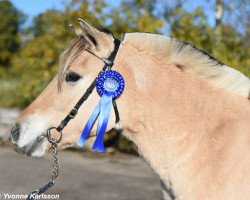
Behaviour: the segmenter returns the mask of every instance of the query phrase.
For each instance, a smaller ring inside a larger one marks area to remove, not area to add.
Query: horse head
[[[75,37],[61,55],[60,58],[60,67],[58,72],[49,85],[45,89],[21,114],[18,120],[13,126],[11,132],[11,138],[14,145],[14,149],[18,152],[28,155],[39,157],[44,155],[49,148],[49,144],[45,137],[47,128],[57,126],[65,116],[69,113],[76,102],[80,99],[87,87],[91,84],[103,67],[105,59],[109,56],[114,49],[114,39],[111,33],[101,30],[96,29],[84,21],[80,19],[79,20],[82,29],[76,29],[72,26],[71,26],[75,33]],[[88,117],[98,101],[99,97],[95,89],[90,97],[78,111],[77,115],[68,124],[64,129],[62,140],[59,144],[59,147],[66,147],[74,144],[79,137],[84,125],[87,121]],[[107,130],[109,130],[115,126],[114,114],[112,111]],[[59,134],[54,128],[51,133],[53,137],[58,138]],[[96,131],[96,127],[94,126],[91,133]]]

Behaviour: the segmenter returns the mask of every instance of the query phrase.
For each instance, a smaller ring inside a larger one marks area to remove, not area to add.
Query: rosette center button
[[[111,92],[115,92],[119,86],[119,85],[118,81],[114,78],[108,77],[104,82],[104,87],[107,91]]]

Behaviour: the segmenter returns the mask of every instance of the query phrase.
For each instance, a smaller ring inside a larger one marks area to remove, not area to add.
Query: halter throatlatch
[[[36,195],[40,195],[44,193],[55,184],[55,180],[58,176],[60,171],[60,165],[58,155],[57,153],[58,149],[57,145],[61,141],[62,137],[62,131],[69,121],[75,117],[78,113],[78,111],[81,106],[88,98],[96,86],[96,82],[97,78],[95,78],[95,79],[87,89],[86,91],[66,117],[62,120],[58,127],[52,127],[48,128],[47,133],[44,135],[50,143],[51,145],[51,150],[53,158],[52,171],[51,178],[49,182],[44,186],[34,191],[29,194],[27,199],[25,200],[31,200],[35,199]],[[114,39],[114,49],[110,56],[106,59],[100,59],[104,62],[104,66],[98,76],[98,78],[101,73],[104,73],[109,68],[108,72],[113,70],[110,70],[114,64],[114,61],[118,51],[120,45],[120,41],[118,39]],[[115,98],[111,98],[108,102],[109,105],[107,110],[107,107],[105,111],[110,110],[111,103],[113,106],[116,118],[116,122],[117,124],[120,120],[119,114],[115,100]],[[60,135],[56,138],[53,138],[51,134],[51,130],[55,130]],[[99,138],[98,141],[99,141],[101,137],[104,134],[99,134]],[[99,57],[91,52],[89,52],[97,57]]]

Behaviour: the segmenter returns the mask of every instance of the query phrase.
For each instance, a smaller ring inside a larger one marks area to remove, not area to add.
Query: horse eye
[[[67,74],[66,77],[66,82],[76,82],[81,78],[83,78],[81,76],[73,72],[71,72]]]

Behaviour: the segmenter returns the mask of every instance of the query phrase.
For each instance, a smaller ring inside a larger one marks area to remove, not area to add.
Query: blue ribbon
[[[103,94],[101,98],[91,115],[83,130],[80,138],[77,142],[77,146],[78,144],[81,148],[82,147],[86,139],[94,124],[97,119],[98,115],[99,117],[99,119],[97,129],[97,137],[92,148],[93,150],[97,150],[100,152],[104,152],[103,136],[106,130],[111,110],[113,96],[110,94]]]
[[[81,148],[87,138],[89,133],[98,117],[99,115],[99,119],[97,127],[97,137],[94,143],[92,148],[93,150],[97,150],[100,152],[104,152],[103,136],[106,130],[111,110],[112,104],[112,100],[115,98],[119,97],[122,93],[124,89],[125,83],[123,78],[122,75],[117,72],[113,70],[109,70],[105,71],[102,71],[98,76],[96,80],[96,88],[98,93],[101,97],[100,101],[99,101],[87,122],[83,130],[80,138],[77,142],[77,143]]]

